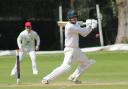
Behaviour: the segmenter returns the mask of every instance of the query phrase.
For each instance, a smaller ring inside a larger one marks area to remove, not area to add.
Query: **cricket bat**
[[[17,68],[17,72],[16,75],[17,73],[16,80],[17,78],[17,83],[19,86],[20,82],[20,65],[19,54],[19,50],[17,48],[16,53],[16,62]]]

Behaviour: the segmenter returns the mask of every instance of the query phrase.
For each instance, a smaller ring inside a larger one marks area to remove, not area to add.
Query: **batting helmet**
[[[70,9],[67,13],[67,18],[69,19],[73,17],[78,17],[78,15],[76,11],[74,9]]]
[[[26,23],[25,21],[25,27],[31,27],[32,26],[31,22],[27,21]]]

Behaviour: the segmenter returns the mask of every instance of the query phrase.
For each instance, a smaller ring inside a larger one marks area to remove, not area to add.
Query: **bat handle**
[[[19,56],[19,49],[16,49],[16,56]]]

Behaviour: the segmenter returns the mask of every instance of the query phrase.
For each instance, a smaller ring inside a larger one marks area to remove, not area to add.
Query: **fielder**
[[[86,20],[86,27],[81,28],[77,21],[78,16],[76,11],[74,10],[69,10],[67,14],[67,17],[69,21],[66,25],[65,28],[65,42],[64,55],[65,55],[63,63],[58,67],[51,72],[51,73],[44,77],[43,78],[41,82],[41,83],[45,84],[49,84],[50,80],[51,81],[58,76],[66,71],[67,71],[71,68],[71,64],[75,61],[79,61],[80,64],[78,66],[74,72],[74,73],[69,76],[68,80],[69,80],[75,83],[81,83],[81,81],[79,79],[80,75],[85,71],[92,65],[90,64],[94,64],[96,62],[93,60],[89,60],[87,56],[83,53],[82,52],[79,47],[79,34],[84,37],[88,35],[93,29],[97,27],[97,21],[93,19],[93,20],[90,19]]]
[[[32,31],[32,26],[31,22],[27,21],[29,22],[25,22],[25,30],[20,33],[17,39],[17,43],[19,48],[19,60],[22,61],[22,58],[25,52],[26,54],[28,52],[32,62],[32,66],[33,74],[36,74],[34,75],[38,74],[38,71],[36,61],[36,55],[35,50],[39,50],[40,40],[39,36],[33,29]],[[17,70],[16,69],[16,63],[15,65],[11,72],[11,75],[15,75]],[[36,40],[36,45],[35,43]]]

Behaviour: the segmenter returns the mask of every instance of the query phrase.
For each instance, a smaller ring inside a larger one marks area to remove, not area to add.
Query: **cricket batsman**
[[[21,32],[17,38],[17,42],[19,49],[19,60],[22,61],[22,58],[25,53],[29,53],[30,58],[32,63],[32,66],[33,74],[37,75],[38,74],[38,70],[36,62],[36,55],[35,51],[38,50],[39,50],[40,40],[39,35],[33,30],[32,29],[32,23],[28,21],[26,22],[25,23],[25,30]],[[16,75],[17,68],[16,70],[17,65],[15,63],[15,65],[11,72],[11,75]]]
[[[58,76],[66,71],[68,71],[71,67],[72,63],[76,61],[79,61],[79,64],[75,71],[69,76],[68,80],[69,80],[75,83],[81,83],[81,80],[80,82],[79,78],[81,75],[83,73],[93,64],[95,63],[95,60],[89,60],[87,56],[83,53],[82,52],[79,47],[79,35],[84,36],[82,37],[86,37],[91,31],[97,27],[97,20],[91,19],[86,20],[86,26],[84,27],[80,27],[79,23],[77,21],[78,17],[77,12],[73,9],[72,9],[67,12],[67,14],[68,22],[65,27],[65,44],[64,53],[65,57],[64,55],[64,60],[62,64],[46,76],[44,77],[43,78],[41,82],[44,84],[49,84],[49,82],[50,82]]]

